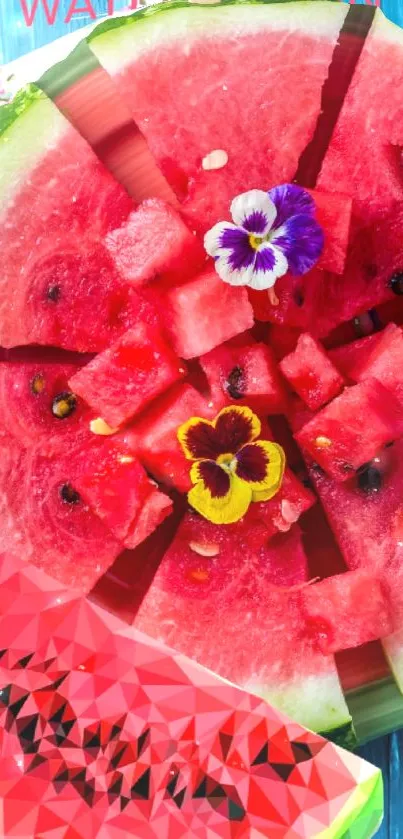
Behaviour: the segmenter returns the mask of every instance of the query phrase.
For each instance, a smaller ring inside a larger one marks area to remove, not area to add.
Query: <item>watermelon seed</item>
[[[315,443],[316,447],[321,449],[330,447],[332,444],[332,442],[328,437],[319,435],[315,440]]]
[[[79,494],[68,482],[60,487],[60,495],[63,501],[68,504],[75,505],[79,503],[81,499]]]
[[[52,412],[55,417],[59,419],[64,419],[71,415],[77,406],[77,399],[74,393],[66,391],[55,396],[52,403]]]
[[[367,494],[376,493],[381,489],[382,483],[382,476],[380,471],[370,463],[366,463],[357,471],[357,480],[359,489]]]
[[[45,385],[45,381],[44,377],[40,374],[36,374],[31,381],[31,390],[34,395],[38,395],[43,392]]]
[[[295,304],[299,307],[302,307],[304,303],[304,296],[301,289],[297,288],[294,292],[293,296]]]
[[[52,301],[53,302],[58,302],[58,301],[60,297],[61,290],[59,285],[52,285],[48,287],[46,295],[47,299]]]
[[[219,546],[215,543],[201,543],[194,541],[190,541],[189,546],[192,551],[202,556],[207,557],[216,557],[219,553]]]
[[[399,295],[403,295],[403,271],[399,271],[394,273],[390,279],[388,284],[394,294]]]
[[[244,380],[244,376],[242,368],[236,365],[230,372],[227,377],[225,386],[228,393],[230,397],[236,400],[241,399],[243,395],[245,385]]]
[[[365,271],[368,277],[368,278],[373,279],[377,276],[378,270],[377,266],[373,263],[372,263],[365,265]]]

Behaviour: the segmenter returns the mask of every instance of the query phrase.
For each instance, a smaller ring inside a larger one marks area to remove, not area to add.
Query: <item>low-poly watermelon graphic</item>
[[[32,564],[133,622],[138,628],[293,716],[299,723],[351,746],[355,741],[339,655],[381,638],[397,671],[390,649],[402,625],[395,544],[400,532],[398,462],[379,517],[371,493],[380,484],[374,462],[400,452],[403,419],[399,372],[402,278],[402,213],[397,184],[399,134],[385,117],[382,129],[382,172],[376,186],[377,202],[387,186],[389,160],[393,199],[368,204],[368,173],[330,180],[335,150],[342,148],[351,165],[343,127],[353,115],[362,134],[364,109],[374,119],[366,81],[377,49],[383,55],[386,42],[401,54],[400,35],[372,9],[327,2],[188,4],[179,0],[103,23],[84,47],[91,70],[67,90],[69,120],[34,86],[0,111],[0,163],[3,269],[0,336],[0,551],[21,556],[30,575]],[[295,182],[309,189],[325,245],[316,265],[302,277],[286,274],[276,282],[277,306],[268,295],[223,283],[203,245],[203,233],[214,223],[230,219],[230,203],[240,192]],[[264,440],[284,447],[286,467],[273,498],[254,497],[240,521],[216,526],[191,508],[192,465],[177,430],[188,422],[214,424],[221,410],[254,410]],[[253,822],[237,827],[246,808],[238,792],[230,797],[227,771],[192,764],[193,731],[167,784],[161,779],[159,839],[167,806],[188,830],[181,808],[201,796],[203,817],[194,832],[246,839],[248,828],[262,832],[266,797],[260,798]],[[115,773],[104,787],[119,823],[151,782],[151,767],[141,763],[145,742],[131,750],[138,764],[129,787]],[[102,763],[94,758],[96,767],[85,772],[70,765],[56,775],[57,793],[69,795],[70,775],[95,802],[100,791],[94,779]],[[345,837],[351,828],[344,817],[332,827],[327,823],[300,822],[300,836]],[[99,83],[102,77],[117,105],[103,109],[91,85],[92,69]],[[142,827],[127,821],[123,830],[135,832],[151,824],[149,794],[138,804]],[[283,825],[267,834],[272,839],[296,839],[282,810]],[[98,740],[107,730],[106,707],[101,701],[92,723],[103,717]],[[265,778],[267,760],[256,753],[252,771]],[[365,816],[356,838],[366,839],[376,824]],[[173,684],[168,714],[176,713],[180,685]],[[242,771],[243,754],[229,752],[232,770]],[[386,544],[384,563],[374,556],[377,537]],[[305,786],[289,807],[307,807]],[[299,424],[289,431],[298,394]],[[83,673],[98,672],[90,654]],[[160,760],[159,773],[165,772],[166,755],[156,747]],[[205,797],[214,801],[206,823]],[[87,112],[82,98],[84,89],[92,99]],[[110,658],[99,677],[109,679]],[[104,739],[106,760],[114,747]],[[363,543],[369,560],[358,560]],[[126,703],[131,690],[119,686]],[[120,177],[116,183],[103,161]]]

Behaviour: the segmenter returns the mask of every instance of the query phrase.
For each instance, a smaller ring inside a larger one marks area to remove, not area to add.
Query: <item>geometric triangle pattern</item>
[[[109,613],[50,579],[32,566],[11,556],[0,557],[0,835],[6,839],[125,839],[128,835],[142,839],[299,839],[367,839],[380,821],[382,809],[382,781],[378,769],[299,726],[258,698],[226,682],[190,660],[148,638]]]

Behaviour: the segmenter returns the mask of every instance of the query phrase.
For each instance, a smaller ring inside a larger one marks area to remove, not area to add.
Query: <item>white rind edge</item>
[[[191,46],[206,34],[211,38],[237,37],[260,32],[266,28],[270,31],[298,32],[310,35],[314,38],[335,40],[344,22],[348,9],[348,5],[327,0],[305,0],[305,2],[272,3],[264,4],[243,3],[219,6],[198,6],[191,4],[187,6],[157,11],[150,15],[140,16],[109,30],[91,38],[89,44],[94,53],[110,74],[115,75],[144,54],[166,45],[178,42],[188,53]]]

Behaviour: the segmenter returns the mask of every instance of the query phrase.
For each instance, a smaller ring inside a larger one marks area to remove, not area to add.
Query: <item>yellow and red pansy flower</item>
[[[230,524],[242,518],[252,502],[270,500],[281,487],[285,464],[285,455],[281,446],[273,442],[259,439],[261,432],[260,419],[247,406],[230,406],[222,409],[215,419],[211,421],[194,416],[178,428],[178,438],[187,459],[191,461],[190,478],[193,485],[187,496],[191,506],[207,519],[216,524]]]

